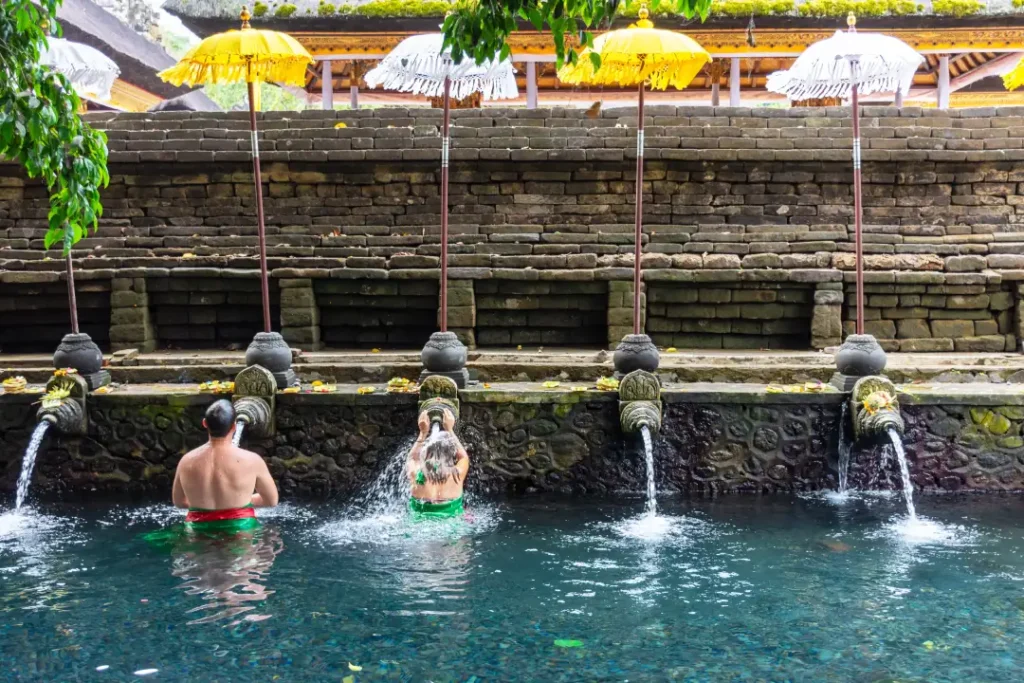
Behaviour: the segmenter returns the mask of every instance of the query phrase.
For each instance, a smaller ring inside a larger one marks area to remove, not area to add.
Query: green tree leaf
[[[106,136],[85,124],[78,114],[80,100],[66,78],[39,63],[41,53],[46,49],[48,35],[61,36],[62,30],[56,16],[61,0],[4,0],[0,5],[0,74],[0,150],[0,157],[19,161],[29,177],[40,178],[49,189],[51,208],[48,217],[48,228],[44,243],[47,248],[60,242],[66,252],[91,229],[96,229],[102,210],[100,191],[108,182]]]

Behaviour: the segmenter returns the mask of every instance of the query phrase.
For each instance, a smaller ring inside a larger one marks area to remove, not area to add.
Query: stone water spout
[[[901,436],[904,432],[904,422],[901,416],[896,387],[892,382],[882,376],[870,376],[859,379],[854,386],[850,400],[851,414],[853,421],[854,437],[857,442],[879,438],[885,438],[890,430]]]
[[[458,394],[458,388],[455,381],[446,376],[432,375],[424,379],[420,387],[418,410],[417,414],[426,411],[432,424],[442,424],[445,409],[452,411],[457,422],[460,415],[460,410]]]
[[[47,422],[60,433],[66,435],[85,435],[88,430],[86,403],[89,386],[86,379],[77,374],[59,374],[51,378],[46,385],[46,391],[41,401],[41,406],[37,412],[37,422]]]
[[[274,414],[277,383],[275,376],[271,371],[259,365],[249,365],[236,376],[234,394],[232,402],[236,412],[236,422],[245,427],[246,433],[264,437],[273,435],[275,430]]]
[[[642,370],[634,370],[620,380],[619,391],[619,402],[620,422],[623,432],[631,434],[640,432],[642,427],[647,427],[652,434],[661,430],[662,404],[660,398],[661,387],[658,379],[653,373]]]

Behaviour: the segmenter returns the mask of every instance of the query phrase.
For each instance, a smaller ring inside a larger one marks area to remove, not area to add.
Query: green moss
[[[980,13],[985,9],[985,5],[977,0],[933,0],[932,7],[932,12],[937,15],[944,16],[950,16],[959,18],[974,15]]]
[[[145,467],[142,475],[143,479],[147,480],[161,474],[164,474],[168,471],[166,467],[162,465],[149,465]]]
[[[970,411],[971,418],[974,423],[981,425],[987,420],[992,413],[991,411],[983,408],[971,408]]]
[[[297,11],[297,7],[293,4],[289,3],[285,3],[278,7],[274,12],[274,16],[278,18],[287,18],[292,16]]]
[[[383,18],[425,17],[443,17],[452,9],[453,5],[445,0],[372,0],[367,3],[359,5],[340,4],[337,8],[337,14],[344,16],[353,16]]]
[[[1024,407],[1010,406],[1004,406],[997,409],[997,412],[1012,420],[1024,420]]]
[[[1007,433],[1011,427],[1011,423],[1005,416],[993,413],[987,425],[988,430],[993,434],[998,435],[1003,435]]]
[[[733,17],[764,16],[779,16],[791,14],[795,8],[795,0],[715,0],[712,5],[712,14]]]
[[[1009,436],[997,440],[997,445],[1002,448],[1007,449],[1016,449],[1024,447],[1024,440],[1019,436]]]
[[[924,7],[910,0],[809,0],[798,8],[801,16],[818,17],[846,17],[850,12],[859,17],[896,16],[906,16],[921,13]]]
[[[253,16],[257,18],[263,17],[267,14],[268,10],[268,5],[262,2],[255,2],[253,9]]]

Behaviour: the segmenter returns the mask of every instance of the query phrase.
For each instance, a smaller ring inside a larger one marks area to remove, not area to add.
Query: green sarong
[[[462,515],[464,511],[463,498],[460,496],[459,498],[443,502],[433,502],[420,500],[415,498],[410,498],[409,507],[415,519],[448,519]]]

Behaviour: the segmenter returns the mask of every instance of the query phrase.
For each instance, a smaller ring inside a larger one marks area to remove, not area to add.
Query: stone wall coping
[[[775,405],[838,405],[849,396],[835,390],[817,393],[768,393],[762,383],[698,383],[666,385],[661,396],[664,403]],[[963,384],[936,384],[898,387],[900,402],[908,405],[1007,406],[1024,406],[1024,384],[967,383]],[[595,390],[571,391],[572,382],[563,382],[559,388],[541,390],[535,385],[504,383],[494,388],[473,387],[460,391],[460,400],[472,404],[548,404],[569,405],[581,402],[618,402],[618,393]],[[390,394],[378,385],[373,394],[358,394],[358,384],[339,385],[336,394],[277,394],[278,402],[290,405],[363,405],[414,406],[418,399],[416,394]],[[91,395],[90,402],[112,405],[150,404],[158,399],[169,404],[184,406],[205,405],[225,395],[200,392],[182,385],[168,385],[167,390],[151,391],[136,389],[129,392]],[[27,405],[37,403],[40,394],[16,394],[0,394],[0,403]]]

